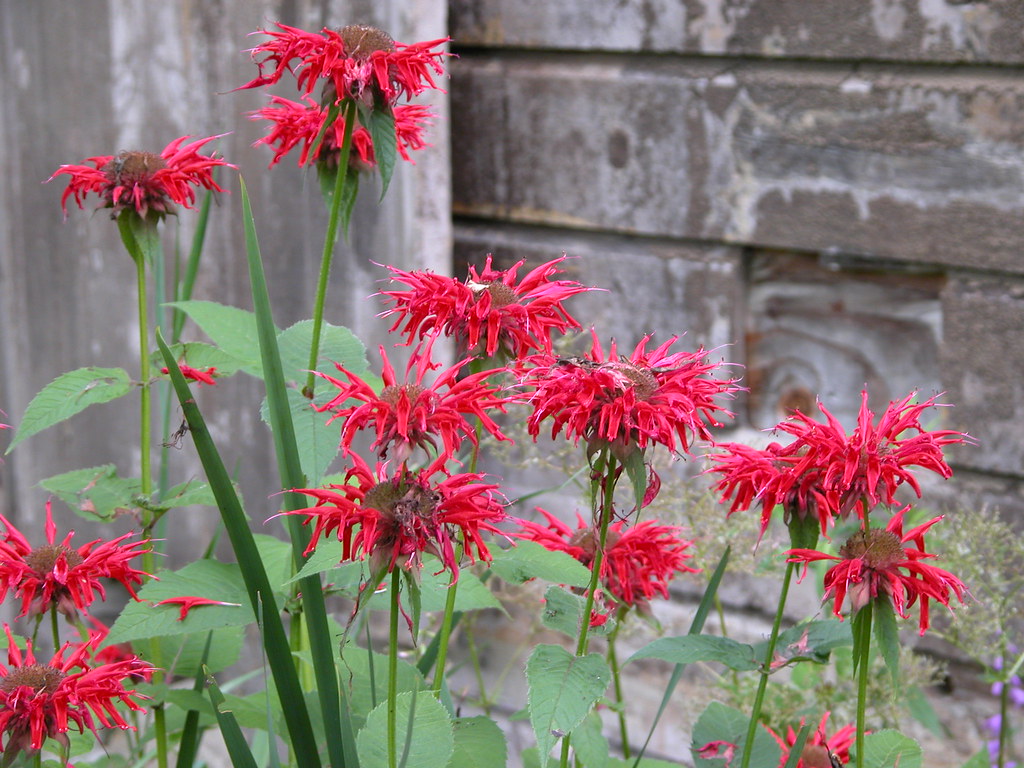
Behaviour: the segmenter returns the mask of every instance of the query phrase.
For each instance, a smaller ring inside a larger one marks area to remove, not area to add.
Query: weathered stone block
[[[689,238],[1022,272],[1019,249],[1024,233],[1024,83],[1007,73],[963,74],[930,71],[911,75],[879,69],[743,62],[723,69],[720,62],[616,59],[549,56],[485,58],[472,53],[453,63],[453,185],[457,214],[569,227]]]
[[[942,295],[944,331],[942,358],[943,381],[948,391],[948,400],[957,406],[946,418],[952,427],[968,431],[978,442],[978,446],[964,446],[956,450],[955,457],[958,464],[984,471],[1006,473],[1020,477],[1024,465],[1024,348],[1024,281],[1016,280],[954,275]]]
[[[994,0],[990,2],[959,2],[947,0],[885,0],[870,3],[827,0],[653,0],[639,4],[602,0],[584,3],[553,3],[540,0],[455,0],[450,3],[451,33],[457,45],[712,54],[839,59],[1019,63],[1024,61],[1024,50],[1020,43],[1024,28],[1024,6],[1014,0]]]

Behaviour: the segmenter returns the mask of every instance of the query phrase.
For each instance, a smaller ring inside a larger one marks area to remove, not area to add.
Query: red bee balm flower
[[[679,537],[680,529],[649,520],[628,528],[623,520],[610,523],[606,536],[605,551],[601,566],[600,580],[614,599],[606,601],[609,607],[614,606],[616,600],[627,606],[635,606],[645,611],[651,599],[657,595],[668,599],[668,583],[679,572],[696,572],[700,570],[684,564],[691,556],[685,552],[693,543]],[[581,516],[577,515],[578,526],[575,530],[545,510],[538,508],[547,520],[547,526],[524,520],[519,537],[537,542],[550,550],[565,552],[588,567],[592,566],[599,543],[599,531],[586,524]]]
[[[423,382],[426,372],[431,369],[428,348],[409,362],[404,384],[398,382],[382,345],[379,349],[383,362],[383,389],[378,393],[367,383],[338,364],[338,369],[350,379],[347,384],[328,375],[319,374],[340,389],[339,395],[315,409],[334,411],[331,420],[345,418],[341,439],[344,452],[350,455],[352,441],[358,431],[374,424],[377,437],[372,446],[383,460],[394,447],[394,457],[403,464],[416,447],[437,450],[436,437],[442,441],[441,460],[450,459],[466,437],[476,446],[478,441],[475,429],[464,417],[472,414],[495,439],[508,440],[486,411],[495,407],[503,412],[507,398],[495,397],[495,389],[485,383],[492,371],[484,371],[459,378],[459,373],[470,360],[465,360],[446,370],[428,387]],[[361,405],[345,405],[351,399],[362,401]],[[409,375],[415,365],[415,381],[409,382]]]
[[[0,544],[0,601],[4,600],[9,589],[22,599],[21,616],[43,612],[53,607],[70,618],[76,616],[76,610],[85,610],[94,600],[97,593],[105,600],[105,591],[100,579],[109,578],[121,583],[134,598],[138,599],[134,589],[148,574],[130,567],[128,561],[149,551],[148,541],[125,542],[134,534],[129,533],[110,541],[95,540],[76,549],[71,548],[70,541],[75,532],[69,532],[62,542],[56,544],[56,528],[52,519],[51,504],[48,500],[46,507],[46,545],[33,549],[26,539],[7,519],[0,515],[0,520],[6,528],[6,534]]]
[[[385,32],[370,26],[352,25],[335,30],[324,27],[320,33],[313,33],[278,23],[275,31],[261,30],[271,39],[251,49],[252,57],[260,69],[260,76],[240,87],[246,89],[277,83],[287,70],[295,72],[298,84],[304,94],[310,94],[321,79],[332,89],[337,101],[347,98],[359,100],[366,94],[371,97],[365,100],[372,104],[372,96],[377,95],[392,104],[399,96],[412,97],[428,89],[437,89],[433,76],[443,74],[442,60],[449,54],[436,49],[448,42],[447,38],[412,44],[397,43]],[[264,76],[264,69],[269,62],[273,70]],[[296,58],[300,62],[293,67]]]
[[[422,567],[421,554],[427,552],[437,556],[445,569],[451,570],[454,580],[458,578],[459,564],[454,553],[455,530],[461,530],[468,559],[489,561],[491,556],[481,536],[482,531],[501,533],[495,525],[505,519],[504,507],[493,497],[498,485],[482,483],[483,475],[475,473],[452,475],[433,485],[431,479],[444,464],[441,459],[420,472],[400,471],[389,477],[380,465],[374,473],[358,455],[352,455],[354,466],[347,472],[345,484],[316,489],[296,489],[318,500],[316,506],[287,513],[306,515],[306,524],[315,520],[315,529],[306,553],[312,552],[319,540],[335,531],[343,545],[342,560],[350,560],[358,553],[370,555],[373,572],[384,568],[390,572],[397,564],[414,571]]]
[[[817,730],[807,738],[801,755],[794,768],[833,768],[832,757],[836,758],[843,767],[851,761],[849,751],[855,740],[856,731],[855,726],[849,724],[839,729],[830,737],[826,737],[825,726],[831,713],[826,712],[821,720]],[[799,734],[792,727],[788,727],[785,739],[768,729],[782,750],[778,768],[783,768],[788,761],[791,749],[796,743]],[[801,728],[805,724],[801,719]]]
[[[808,549],[788,550],[788,562],[798,562],[807,563],[822,560],[833,560],[838,562],[824,576],[825,599],[834,598],[834,614],[841,619],[841,610],[846,597],[850,596],[851,612],[855,612],[871,601],[884,596],[889,599],[896,613],[904,618],[909,618],[908,609],[920,600],[919,632],[923,635],[929,626],[929,601],[933,599],[948,607],[953,594],[962,602],[966,587],[955,575],[921,561],[936,556],[925,552],[923,538],[925,531],[942,518],[937,517],[903,534],[903,517],[908,506],[894,515],[885,529],[875,528],[858,531],[839,549],[839,557]],[[903,546],[908,542],[915,546]]]
[[[707,421],[712,426],[723,426],[714,415],[734,415],[715,403],[716,396],[739,390],[733,379],[716,379],[711,375],[720,367],[708,361],[705,351],[668,353],[676,340],[675,336],[649,353],[646,349],[650,336],[643,338],[628,358],[618,354],[613,340],[607,359],[595,334],[591,353],[586,358],[569,360],[540,355],[527,359],[523,382],[535,388],[529,399],[535,408],[528,421],[528,432],[536,439],[545,419],[552,419],[552,438],[563,430],[578,443],[581,438],[593,446],[609,443],[619,451],[644,450],[652,441],[687,454],[694,439],[712,440]]]
[[[919,422],[923,410],[938,405],[933,398],[913,404],[914,392],[899,401],[891,401],[876,425],[867,404],[868,394],[864,391],[855,431],[849,436],[832,414],[819,403],[827,423],[820,423],[797,411],[792,418],[775,427],[794,436],[796,440],[784,447],[775,442],[762,451],[734,443],[720,445],[727,452],[708,457],[719,465],[710,470],[724,475],[717,486],[726,498],[734,498],[730,513],[759,501],[762,506],[762,533],[767,527],[774,506],[783,503],[789,512],[818,515],[824,532],[834,516],[845,516],[855,509],[862,520],[879,503],[894,504],[897,487],[906,482],[920,498],[920,487],[909,467],[922,467],[947,478],[953,473],[941,454],[944,445],[969,442],[969,436],[952,430],[926,431]]]
[[[85,162],[93,165],[62,165],[47,181],[65,173],[72,178],[62,196],[61,203],[66,216],[66,199],[73,194],[77,206],[83,208],[83,198],[90,193],[98,194],[103,200],[102,207],[111,208],[114,219],[122,210],[133,209],[144,219],[151,211],[158,217],[174,212],[174,203],[190,208],[194,207],[196,187],[224,191],[213,179],[212,169],[218,166],[236,167],[221,159],[199,154],[201,147],[221,136],[214,136],[183,144],[190,137],[184,136],[173,141],[158,155],[146,152],[127,151],[115,156],[99,156],[87,158]]]
[[[4,625],[8,643],[8,666],[0,665],[0,732],[5,738],[2,749],[6,766],[18,751],[34,752],[41,749],[46,738],[54,738],[66,749],[68,745],[67,732],[72,725],[83,734],[87,728],[96,735],[97,725],[133,729],[113,704],[120,702],[133,711],[145,712],[135,699],[142,697],[134,691],[125,689],[123,682],[147,666],[134,658],[91,668],[87,659],[90,643],[78,644],[65,660],[70,644],[66,644],[45,664],[37,662],[30,640],[24,655],[15,643],[8,626]]]
[[[315,147],[329,113],[308,97],[304,97],[305,103],[299,103],[277,96],[271,96],[271,105],[252,113],[252,119],[266,119],[273,124],[268,135],[255,142],[254,146],[264,144],[274,148],[274,156],[270,164],[271,168],[296,146],[302,145],[298,163],[301,167],[318,161],[331,170],[337,167],[345,129],[345,119],[339,115],[324,133],[320,146]],[[433,115],[427,108],[419,105],[397,105],[394,109],[397,148],[403,159],[410,162],[409,150],[419,150],[426,146],[423,133]],[[370,132],[359,124],[353,129],[350,165],[358,170],[369,170],[375,167],[376,161]]]
[[[517,270],[526,262],[520,261],[505,271],[491,269],[492,257],[488,254],[483,271],[478,273],[472,266],[467,281],[462,283],[453,278],[422,271],[408,272],[389,266],[392,279],[410,285],[410,290],[381,291],[381,295],[395,306],[382,313],[382,317],[397,316],[390,332],[400,330],[409,345],[419,339],[453,335],[468,355],[494,357],[499,349],[517,359],[531,351],[551,351],[551,331],[563,332],[581,327],[561,305],[564,300],[589,289],[575,282],[549,279],[560,272],[557,266],[565,256],[543,264],[529,272],[520,282],[516,282]]]

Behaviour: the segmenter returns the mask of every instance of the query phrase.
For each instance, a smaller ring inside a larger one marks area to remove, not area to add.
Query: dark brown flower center
[[[77,551],[64,545],[48,545],[35,549],[25,557],[25,563],[31,567],[37,574],[44,575],[52,572],[61,555],[63,555],[69,568],[73,568],[83,563],[84,559]]]
[[[420,520],[431,520],[442,498],[440,493],[415,483],[407,483],[400,485],[393,482],[383,482],[376,485],[365,493],[363,506],[375,509],[391,520],[397,525],[405,527],[415,527]]]
[[[167,167],[166,162],[161,156],[151,153],[135,151],[125,151],[110,160],[102,169],[110,182],[116,185],[121,184],[129,184],[149,177],[157,171]]]
[[[511,287],[502,282],[489,282],[483,284],[483,289],[490,295],[492,306],[497,307],[505,306],[518,302],[518,297]]]
[[[905,559],[901,539],[894,534],[884,529],[871,529],[866,532],[862,530],[854,533],[840,549],[840,556],[846,559],[855,559],[862,558],[868,567],[877,571],[886,571]]]
[[[387,33],[375,27],[362,25],[351,25],[341,28],[340,33],[344,46],[346,55],[352,58],[362,60],[368,59],[375,51],[393,52],[395,48],[395,41]]]
[[[424,387],[409,384],[400,386],[392,385],[384,387],[380,394],[380,399],[393,407],[397,406],[401,399],[403,392],[410,403],[414,403],[424,391]]]
[[[12,667],[7,675],[0,679],[0,689],[7,693],[12,693],[17,687],[26,686],[40,693],[53,694],[66,676],[64,672],[49,665],[34,664],[21,667]]]
[[[647,399],[658,390],[658,381],[651,369],[639,367],[627,362],[619,362],[612,364],[618,374],[622,376],[632,384],[636,394],[641,399]]]

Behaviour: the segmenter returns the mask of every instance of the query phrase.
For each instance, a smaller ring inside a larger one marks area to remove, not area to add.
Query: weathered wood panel
[[[738,249],[727,246],[587,234],[569,230],[553,231],[465,223],[455,227],[455,275],[465,275],[465,264],[481,265],[487,253],[493,253],[495,265],[506,268],[523,258],[527,262],[520,272],[566,253],[570,258],[561,263],[567,278],[601,289],[573,297],[569,309],[585,329],[595,328],[603,344],[616,337],[620,349],[630,349],[646,334],[655,334],[655,343],[676,335],[683,337],[678,348],[694,349],[700,345],[715,350],[715,359],[736,360],[743,355],[735,343],[741,336],[737,313],[743,292],[741,255]],[[562,251],[552,252],[551,245],[559,242]]]
[[[959,2],[947,0],[877,0],[871,3],[842,0],[650,0],[639,2],[600,0],[584,3],[547,2],[543,0],[451,0],[451,33],[457,45],[540,49],[701,54],[761,57],[947,62],[1024,63],[1024,6],[1014,0],[993,0],[989,2]]]
[[[870,67],[773,65],[739,61],[726,67],[719,62],[546,55],[506,57],[466,55],[453,66],[454,144],[455,211],[473,216],[592,229],[715,240],[789,249],[866,254],[884,258],[1022,272],[1019,244],[1024,240],[1024,81],[1012,73],[902,72]]]
[[[250,191],[278,325],[284,327],[311,314],[326,215],[314,173],[300,171],[289,158],[270,171],[268,150],[250,146],[265,130],[246,115],[263,104],[265,93],[231,91],[257,71],[245,50],[255,43],[250,33],[277,20],[308,29],[355,22],[380,25],[400,40],[435,39],[446,35],[446,5],[438,0],[375,2],[369,0],[301,2],[94,0],[78,2],[4,0],[0,6],[0,96],[5,106],[0,118],[0,389],[1,406],[15,423],[33,394],[59,374],[86,365],[121,366],[134,373],[138,371],[133,268],[106,213],[74,210],[62,224],[59,201],[65,183],[40,184],[61,164],[127,149],[159,150],[177,136],[231,133],[210,146],[239,167]],[[430,101],[438,115],[429,138],[434,147],[419,154],[416,167],[402,163],[383,207],[372,182],[364,185],[348,244],[338,244],[328,298],[327,321],[352,327],[372,347],[382,339],[385,325],[375,318],[375,303],[365,301],[386,273],[372,262],[448,270],[451,241],[446,98],[436,93]],[[35,485],[40,479],[68,470],[114,462],[125,477],[139,473],[135,396],[113,405],[99,406],[20,445],[0,469],[0,512],[35,525],[46,497]],[[254,521],[275,512],[276,467],[270,454],[269,432],[257,417],[262,387],[242,375],[199,394],[229,467],[236,469]],[[220,177],[229,190],[214,209],[195,297],[250,308],[237,178],[234,171]],[[206,510],[177,518],[195,537],[176,540],[192,553],[216,523],[216,514]],[[165,226],[165,248],[173,252],[177,226],[186,249],[194,215],[186,212]],[[173,478],[202,476],[190,449],[172,453]],[[293,97],[287,82],[275,91]]]

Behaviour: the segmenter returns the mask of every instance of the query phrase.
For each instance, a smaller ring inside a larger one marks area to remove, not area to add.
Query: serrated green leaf
[[[191,300],[170,303],[166,305],[184,311],[214,343],[223,352],[237,360],[241,369],[257,377],[261,376],[260,355],[258,336],[255,316],[252,312],[210,301]]]
[[[807,622],[792,627],[779,635],[775,649],[776,661],[783,660],[790,662],[808,660],[826,664],[833,649],[851,645],[853,641],[849,623],[834,618]],[[754,653],[756,658],[763,659],[767,648],[767,640],[754,644]]]
[[[38,485],[56,495],[67,504],[77,514],[88,519],[112,520],[119,511],[135,509],[135,500],[141,491],[141,482],[137,479],[118,478],[115,465],[107,464],[101,466],[70,471],[44,479]]]
[[[507,764],[507,747],[505,735],[494,721],[484,715],[467,718],[459,718],[454,721],[454,749],[447,768],[504,768]]]
[[[536,578],[555,583],[578,587],[588,587],[592,575],[588,568],[564,552],[548,550],[536,542],[522,540],[517,542],[515,546],[502,550],[493,551],[492,571],[507,582],[518,584]]]
[[[874,602],[873,619],[874,634],[877,642],[878,649],[889,671],[894,686],[899,686],[900,670],[900,649],[899,632],[895,612],[891,603],[887,600],[878,599]]]
[[[696,662],[717,662],[737,671],[749,671],[758,669],[760,664],[755,655],[753,647],[725,637],[706,635],[686,635],[677,637],[659,638],[638,651],[629,658],[627,663],[644,658],[656,658],[676,664],[688,664]]]
[[[109,644],[197,632],[232,626],[242,626],[256,621],[237,564],[200,559],[175,572],[161,572],[159,581],[149,581],[139,592],[140,602],[129,602],[112,626],[107,640]],[[197,596],[238,605],[226,606],[212,605],[193,608],[183,621],[179,621],[180,605],[155,606],[158,601],[183,596]]]
[[[921,768],[922,762],[922,749],[916,741],[894,730],[882,730],[865,736],[865,745],[864,764],[873,768]]]
[[[987,748],[983,748],[972,755],[960,768],[990,768],[991,764],[990,757]]]
[[[551,586],[545,591],[544,600],[544,606],[541,616],[543,626],[562,633],[571,638],[578,638],[581,624],[581,617],[584,609],[583,598],[572,594],[560,586]]]
[[[600,715],[592,710],[584,720],[570,735],[570,739],[574,754],[579,763],[589,768],[608,768],[610,761],[610,753],[609,743],[602,733],[603,725]]]
[[[351,705],[353,726],[356,731],[362,728],[370,712],[386,700],[388,683],[387,677],[388,657],[354,645],[348,645],[343,650],[340,673],[341,681]],[[396,686],[398,693],[424,691],[427,687],[425,680],[416,667],[402,659],[398,659]]]
[[[367,122],[374,150],[374,157],[382,182],[381,201],[386,193],[390,183],[396,163],[397,155],[397,140],[395,120],[391,106],[381,99],[377,99],[375,104],[369,115]]]
[[[639,450],[634,450],[628,454],[623,464],[634,492],[634,503],[637,510],[641,509],[647,489],[648,477],[647,466],[644,459],[644,453]]]
[[[297,389],[289,388],[286,393],[296,440],[296,446],[301,469],[311,487],[319,485],[324,474],[339,452],[342,421],[337,419],[329,424],[330,414],[318,412],[313,408],[310,400]],[[260,409],[260,417],[266,423],[270,424],[268,401],[264,399]]]
[[[464,612],[493,608],[505,612],[503,605],[475,574],[465,569],[460,570],[454,611]],[[423,611],[432,612],[445,610],[447,594],[451,584],[451,574],[447,571],[438,572],[439,561],[433,558],[426,557],[420,581],[421,605]]]
[[[698,719],[693,728],[691,748],[696,768],[724,768],[728,763],[724,757],[704,758],[700,756],[699,751],[702,747],[710,743],[720,741],[735,745],[734,755],[737,760],[743,751],[749,720],[748,716],[719,702],[711,702]],[[781,756],[780,747],[764,729],[759,727],[756,733],[750,759],[750,766],[778,766]]]
[[[180,677],[189,677],[195,674],[200,665],[204,663],[211,671],[216,673],[238,662],[244,642],[244,633],[233,626],[213,630],[213,639],[209,653],[204,662],[203,655],[208,632],[198,632],[182,635],[164,636],[159,638],[160,648],[160,658],[168,660],[166,669],[168,674],[174,674]],[[157,610],[164,610],[167,606],[162,606]],[[195,611],[198,616],[199,609]]]
[[[364,379],[370,378],[365,344],[346,327],[322,323],[317,370],[335,376],[339,376],[335,363],[341,364],[346,370]],[[278,336],[280,355],[286,380],[299,382],[305,380],[312,340],[313,320],[303,320],[282,331]],[[328,419],[330,414],[323,414]]]
[[[226,377],[232,375],[244,366],[244,362],[229,354],[221,348],[202,342],[190,342],[171,345],[170,349],[176,360],[189,366],[204,371],[211,367],[216,367],[215,377]],[[151,364],[157,373],[165,367],[162,355],[158,351],[151,355]],[[169,374],[160,374],[165,377]]]
[[[45,387],[30,401],[6,452],[8,453],[23,440],[75,415],[92,405],[111,401],[128,393],[132,388],[129,374],[121,368],[84,367],[61,375]]]
[[[528,702],[531,723],[538,743],[541,768],[546,766],[552,749],[557,741],[571,733],[583,720],[607,689],[612,675],[604,659],[594,653],[579,658],[560,646],[541,644],[534,649],[527,662]]]
[[[442,704],[436,700],[430,691],[416,693],[408,692],[399,694],[396,701],[397,719],[395,743],[399,759],[404,758],[405,768],[446,768],[454,750],[454,736],[451,718]],[[388,755],[387,724],[387,702],[383,701],[369,714],[365,726],[356,737],[361,768],[388,768]],[[402,755],[407,742],[409,747],[409,753]],[[415,714],[411,715],[415,695]]]

